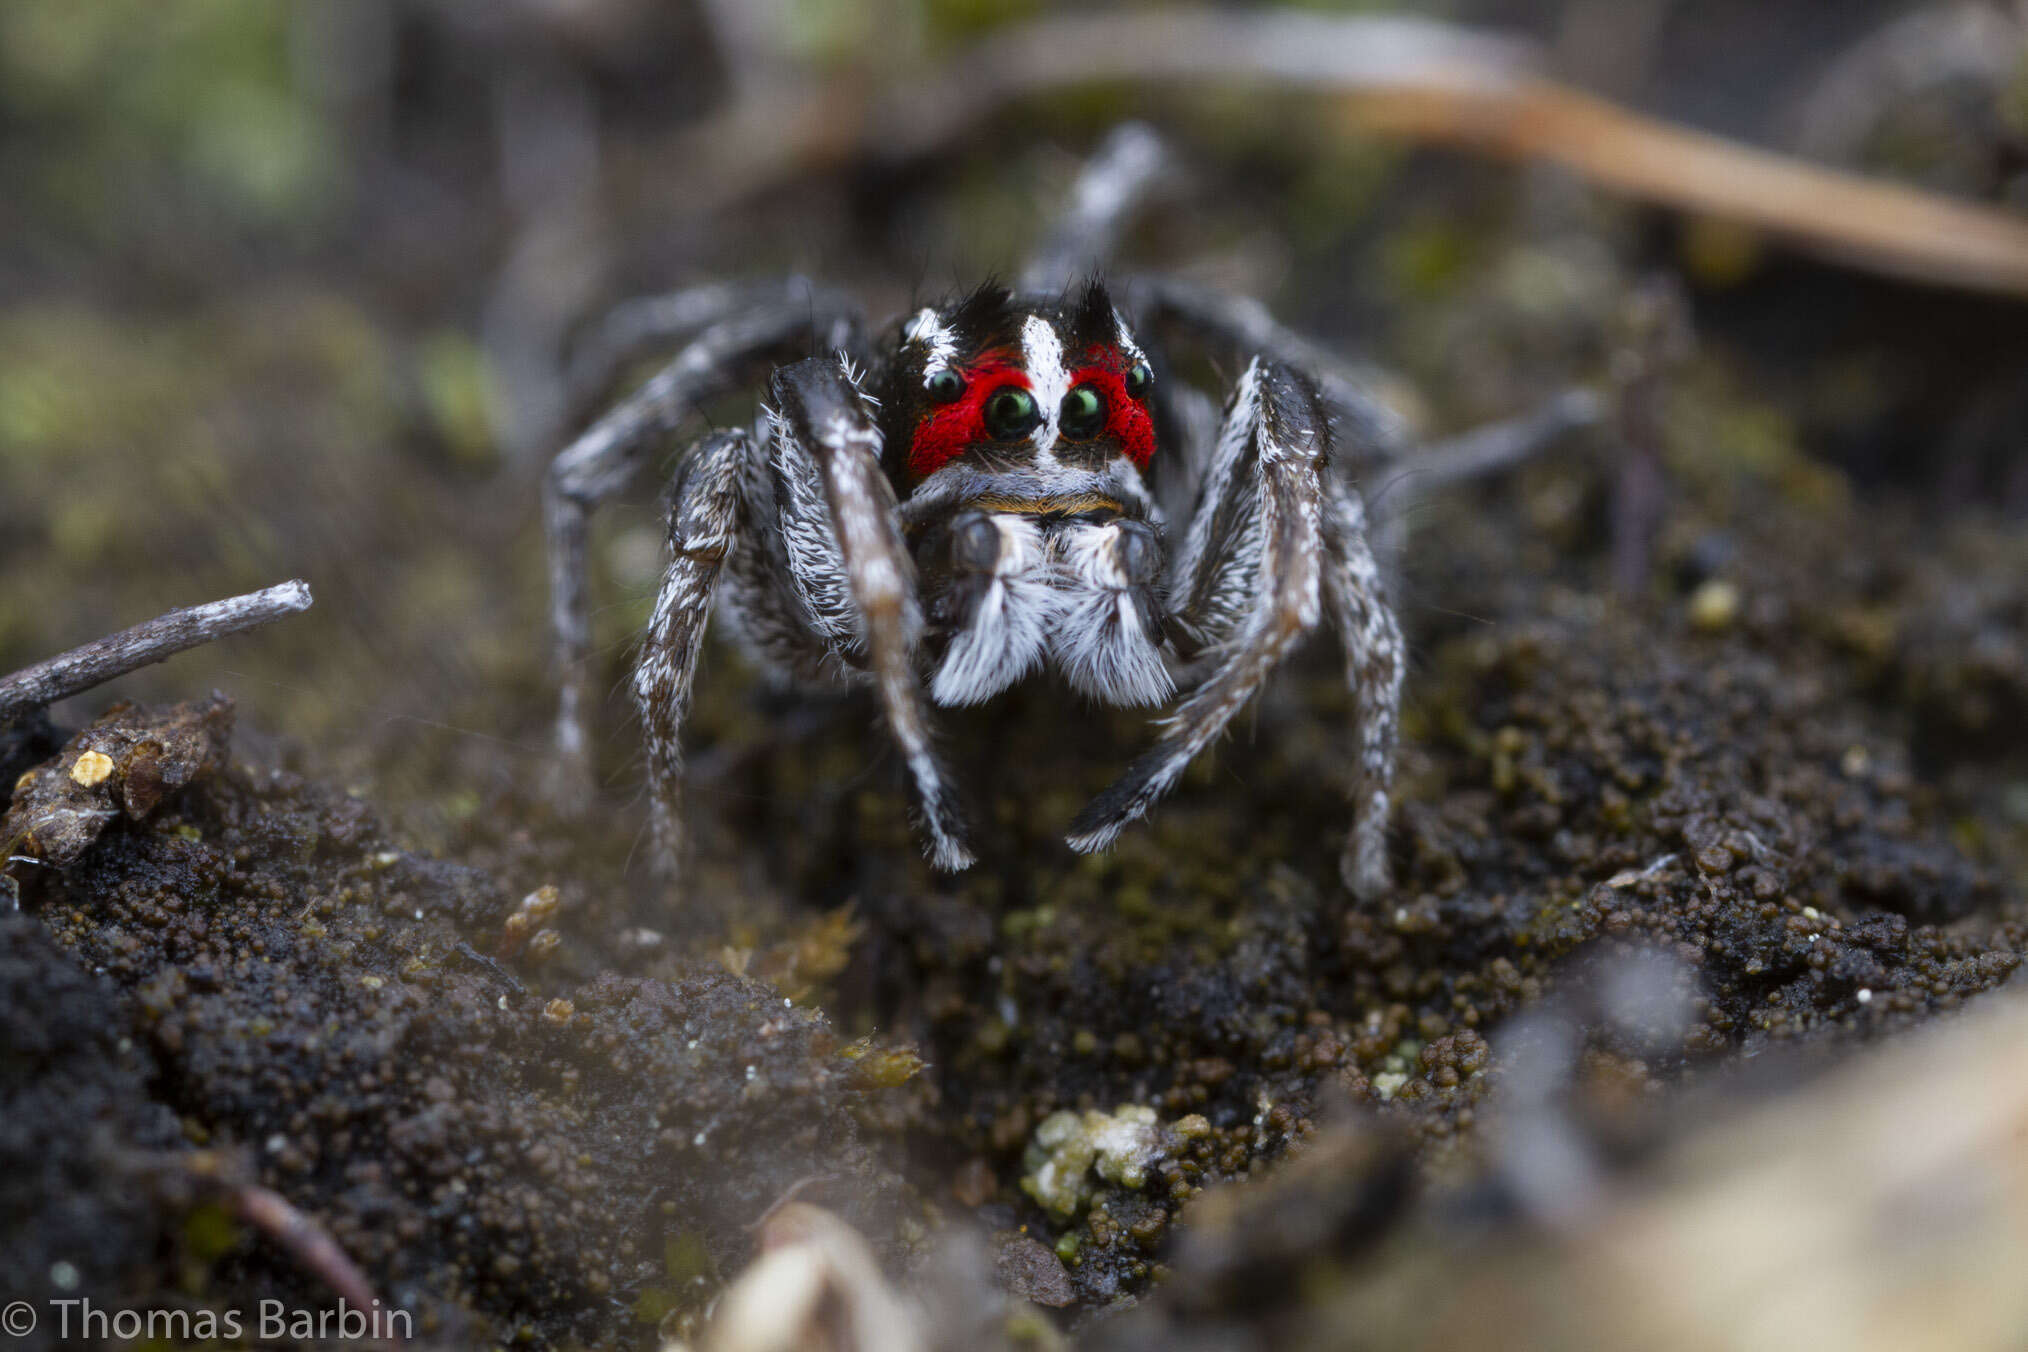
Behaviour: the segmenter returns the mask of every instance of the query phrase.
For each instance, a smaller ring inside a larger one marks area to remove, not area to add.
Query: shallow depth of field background
[[[1570,174],[1348,133],[1323,97],[1259,87],[1093,87],[1030,98],[901,164],[868,143],[724,202],[696,178],[696,130],[732,109],[835,83],[843,110],[927,73],[994,30],[1050,11],[1040,0],[653,4],[627,0],[255,4],[19,1],[0,14],[0,567],[0,665],[16,665],[167,608],[301,574],[319,594],[314,616],[132,680],[129,694],[223,687],[251,700],[250,720],[313,748],[327,766],[451,808],[540,765],[545,688],[535,476],[581,413],[559,405],[557,366],[575,329],[615,298],[698,280],[796,270],[857,286],[874,314],[1017,265],[1095,138],[1122,115],[1150,117],[1176,144],[1190,175],[1128,238],[1126,256],[1239,290],[1402,378],[1391,394],[1433,434],[1519,411],[1555,385],[1600,374],[1615,312],[1631,282],[1660,268],[1686,278],[1706,346],[1688,378],[1726,391],[1728,453],[1839,467],[1861,488],[1909,489],[1950,505],[2022,509],[2024,406],[2009,345],[2023,338],[2022,306],[1891,284],[1805,261],[1723,221],[1688,219],[1593,190]],[[1989,39],[2020,19],[2003,4],[1456,0],[1390,8],[1518,33],[1543,44],[1548,68],[1575,84],[1684,123],[1988,201],[2022,202],[2028,101],[2017,56]],[[651,485],[601,524],[599,634],[618,669],[656,568]],[[1923,84],[1836,119],[1839,72],[1912,21],[1959,33]],[[1424,521],[1418,551],[1471,524]],[[1162,6],[1128,4],[1102,7],[1161,25]]]

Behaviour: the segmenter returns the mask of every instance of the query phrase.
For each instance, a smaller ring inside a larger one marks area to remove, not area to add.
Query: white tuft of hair
[[[1068,525],[1051,536],[1050,549],[1062,572],[1059,613],[1048,634],[1051,654],[1073,688],[1105,703],[1124,706],[1146,706],[1165,703],[1174,692],[1174,681],[1160,653],[1160,636],[1148,631],[1119,557],[1121,531],[1116,524],[1079,524]]]
[[[981,704],[1027,676],[1039,666],[1047,653],[1050,632],[1060,610],[1059,594],[1054,588],[1040,530],[1031,518],[996,514],[990,518],[1000,536],[1000,549],[991,581],[971,623],[952,639],[931,684],[931,699],[943,707]]]

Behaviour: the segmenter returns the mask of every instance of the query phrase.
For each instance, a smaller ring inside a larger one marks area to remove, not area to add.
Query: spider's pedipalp
[[[1034,519],[969,511],[952,522],[950,538],[952,581],[945,593],[944,623],[952,635],[931,684],[932,700],[943,707],[980,704],[1030,674],[1043,661],[1058,609],[1042,534]]]
[[[1050,632],[1050,651],[1072,687],[1105,703],[1126,706],[1160,704],[1169,698],[1176,688],[1160,651],[1163,636],[1162,615],[1153,593],[1161,571],[1161,544],[1155,530],[1145,522],[1123,519],[1100,524],[1069,524],[1051,536],[1052,551],[1071,584],[1062,592],[1062,615]]]
[[[805,448],[818,464],[829,505],[830,518],[862,634],[868,667],[910,775],[933,865],[944,870],[964,869],[973,862],[956,793],[934,745],[913,656],[923,626],[911,561],[902,541],[895,492],[881,470],[882,438],[861,398],[834,359],[809,359],[777,370],[770,385],[777,416],[777,436]]]

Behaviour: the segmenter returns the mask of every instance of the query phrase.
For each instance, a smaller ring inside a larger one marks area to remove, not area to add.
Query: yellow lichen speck
[[[105,781],[114,772],[115,764],[110,757],[100,751],[89,751],[78,757],[69,773],[74,782],[83,787],[94,787]]]

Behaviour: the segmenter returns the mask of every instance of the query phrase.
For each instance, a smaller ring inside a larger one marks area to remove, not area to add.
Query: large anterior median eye
[[[965,393],[966,384],[962,375],[954,369],[943,369],[930,377],[925,386],[926,392],[931,400],[938,403],[952,403]]]
[[[1086,440],[1096,435],[1105,427],[1107,420],[1106,402],[1099,390],[1088,384],[1075,386],[1064,396],[1059,413],[1059,430],[1064,437],[1074,440]]]
[[[998,389],[988,397],[983,410],[984,427],[988,434],[998,440],[1015,440],[1026,436],[1041,423],[1041,413],[1031,392],[1017,386],[1009,385]]]

